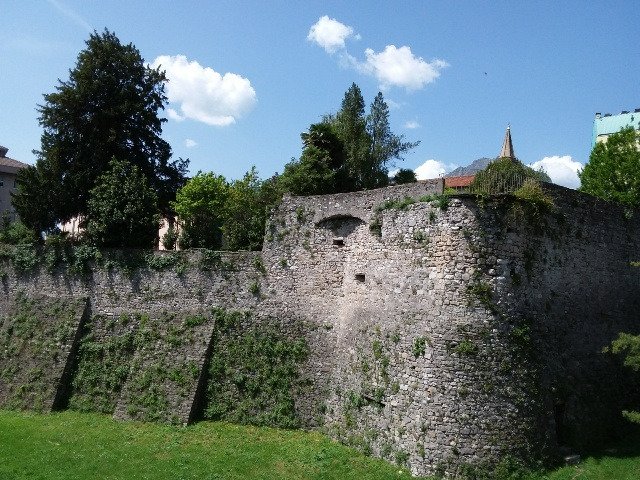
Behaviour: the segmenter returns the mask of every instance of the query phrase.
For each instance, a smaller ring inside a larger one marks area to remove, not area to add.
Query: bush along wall
[[[248,312],[214,309],[215,322],[211,358],[207,374],[206,406],[203,417],[214,420],[223,420],[238,423],[293,428],[301,426],[296,411],[295,398],[303,393],[310,383],[300,378],[300,367],[309,355],[309,348],[301,330],[298,335],[288,335],[275,319],[256,319]]]
[[[5,309],[5,314],[0,319],[0,407],[12,409],[30,409],[38,411],[49,411],[63,405],[68,392],[68,385],[70,381],[73,354],[87,307],[86,298],[70,297],[55,298],[40,296],[27,296],[19,292]]]

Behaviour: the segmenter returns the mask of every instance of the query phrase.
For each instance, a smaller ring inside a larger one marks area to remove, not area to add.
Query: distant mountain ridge
[[[486,168],[491,161],[495,160],[495,158],[482,157],[473,161],[472,163],[466,166],[459,167],[444,175],[444,177],[452,177],[474,175],[478,172]]]

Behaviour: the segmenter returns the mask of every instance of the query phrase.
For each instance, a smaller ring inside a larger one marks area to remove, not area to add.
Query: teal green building
[[[608,136],[619,131],[623,128],[630,126],[637,130],[640,130],[640,108],[636,108],[633,112],[627,111],[623,111],[617,115],[595,113],[595,116],[593,130],[592,147],[598,142],[606,141]]]

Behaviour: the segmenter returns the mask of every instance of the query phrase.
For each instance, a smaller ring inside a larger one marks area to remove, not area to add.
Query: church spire
[[[498,157],[499,158],[509,158],[513,160],[516,159],[513,147],[510,131],[510,125],[508,125],[506,130],[505,137],[503,143],[502,148]]]

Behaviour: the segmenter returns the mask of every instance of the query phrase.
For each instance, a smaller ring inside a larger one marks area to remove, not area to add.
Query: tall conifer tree
[[[176,191],[184,182],[188,162],[181,159],[171,161],[171,148],[161,137],[163,119],[158,116],[166,101],[164,90],[165,74],[147,66],[135,46],[122,44],[115,34],[106,30],[102,33],[93,32],[86,43],[86,48],[79,53],[76,65],[69,73],[69,80],[59,82],[54,93],[44,95],[45,103],[39,107],[39,121],[44,130],[36,165],[22,171],[18,177],[18,190],[14,198],[14,204],[21,218],[39,231],[52,228],[56,222],[65,221],[77,215],[86,215],[90,193],[100,175],[108,169],[109,162],[113,157],[129,162],[140,170],[158,196],[160,210],[167,211]],[[44,205],[34,192],[47,192],[48,199]]]

